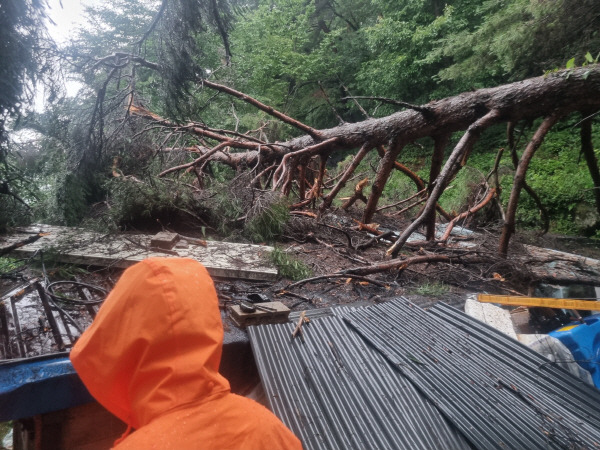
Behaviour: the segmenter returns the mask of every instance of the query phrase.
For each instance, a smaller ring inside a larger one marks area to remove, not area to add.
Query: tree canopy
[[[87,10],[89,22],[62,51],[72,70],[86,83],[79,97],[62,103],[35,121],[50,131],[59,119],[64,126],[60,139],[46,131],[53,143],[43,151],[59,155],[65,176],[45,189],[45,199],[67,194],[71,200],[55,203],[57,221],[76,223],[101,201],[108,205],[109,219],[122,226],[146,216],[156,218],[167,211],[178,211],[204,226],[214,219],[225,184],[250,186],[255,194],[238,194],[233,216],[218,219],[238,223],[250,222],[261,206],[283,196],[289,209],[314,208],[320,215],[343,195],[365,203],[361,221],[371,222],[383,199],[397,202],[418,192],[418,205],[406,212],[417,218],[413,224],[426,226],[429,240],[436,213],[449,220],[494,197],[506,237],[502,253],[516,224],[582,233],[585,227],[567,229],[567,223],[588,206],[600,213],[600,176],[597,163],[596,92],[600,46],[600,5],[594,0],[455,0],[444,2],[436,0],[257,0],[253,2],[180,0],[174,1],[131,0],[99,4]],[[24,58],[14,89],[3,110],[14,114],[24,88],[45,69]],[[475,188],[463,167],[471,165],[477,170],[494,174],[478,178],[487,188],[483,197],[463,190],[461,204],[452,204],[453,193],[444,191],[452,182]],[[561,187],[543,196],[536,193],[547,182],[562,184],[555,164],[580,175],[582,187],[567,195]],[[15,30],[27,30],[18,20],[40,21],[44,11],[33,2],[29,8],[6,17]],[[352,178],[365,173],[371,178],[352,190]],[[522,189],[527,193],[520,214],[516,209]],[[600,216],[587,226],[593,235],[599,228]]]

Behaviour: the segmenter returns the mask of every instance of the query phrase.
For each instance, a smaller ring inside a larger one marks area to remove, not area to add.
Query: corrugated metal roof
[[[416,390],[414,386],[345,324],[341,317],[323,317],[305,326],[304,343],[299,339],[290,340],[295,324],[265,325],[248,329],[260,374],[272,409],[302,441],[306,449],[452,449],[469,448],[469,444],[459,432],[444,419],[437,409]]]
[[[438,408],[477,448],[593,448],[600,445],[600,391],[583,383],[575,377],[518,343],[452,308],[439,305],[429,313],[403,299],[371,307],[359,309],[345,314],[344,320],[372,345],[425,396],[436,404]]]

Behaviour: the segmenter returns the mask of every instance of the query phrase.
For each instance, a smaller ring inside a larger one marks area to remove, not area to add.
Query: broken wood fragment
[[[40,232],[28,237],[25,239],[7,246],[0,249],[0,256],[7,254],[16,249],[36,241],[48,233],[42,233]]]
[[[488,192],[484,198],[480,203],[476,205],[464,212],[458,215],[453,219],[449,222],[443,235],[440,240],[442,242],[446,242],[450,236],[451,232],[458,221],[463,219],[475,213],[481,209],[489,203],[494,197],[496,192],[496,188],[491,188]]]
[[[303,333],[302,326],[307,319],[305,316],[306,312],[307,311],[302,311],[300,314],[299,319],[294,330],[293,331],[291,335],[292,341],[298,334],[303,342],[304,342],[304,338]]]

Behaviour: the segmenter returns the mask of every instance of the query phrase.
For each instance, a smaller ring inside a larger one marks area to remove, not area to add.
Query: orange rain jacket
[[[118,449],[302,449],[301,442],[269,410],[254,401],[231,393],[228,381],[218,373],[222,350],[223,331],[216,293],[212,281],[205,268],[195,260],[174,258],[150,258],[127,269],[100,309],[94,322],[82,335],[71,352],[71,361],[90,393],[105,407],[136,431],[116,443]]]

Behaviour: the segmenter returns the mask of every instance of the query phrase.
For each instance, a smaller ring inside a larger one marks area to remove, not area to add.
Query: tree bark
[[[530,187],[525,180],[523,183],[523,188],[530,196],[534,201],[539,209],[542,222],[542,229],[544,235],[549,231],[549,215],[538,194]],[[508,142],[511,152],[511,159],[515,170],[517,169],[519,161],[516,146],[517,145],[514,140],[514,122],[509,122],[507,129]],[[506,220],[505,216],[503,220]]]
[[[321,212],[330,207],[333,200],[339,192],[345,185],[352,175],[360,163],[364,158],[372,149],[368,142],[363,145],[359,151],[354,157],[352,161],[345,171],[343,175],[338,182],[328,194],[328,195],[323,198],[323,201],[320,207]]]
[[[594,186],[594,196],[597,210],[600,215],[600,173],[597,160],[594,152],[592,138],[592,118],[588,117],[582,121],[580,130],[581,144],[581,149],[587,164]],[[587,112],[583,112],[585,116],[591,116]]]
[[[436,179],[440,173],[443,162],[444,152],[450,137],[449,133],[444,135],[434,137],[434,149],[430,168],[428,192],[428,196],[430,196]],[[435,237],[435,209],[434,209],[425,217],[426,231],[426,241],[432,241]]]
[[[380,161],[375,179],[373,183],[368,201],[363,214],[362,223],[370,223],[376,210],[378,201],[381,196],[386,183],[394,167],[395,161],[404,146],[404,143],[400,141],[394,141],[388,150]]]
[[[436,205],[448,182],[457,169],[456,166],[464,154],[470,150],[484,129],[497,122],[500,116],[498,111],[492,110],[471,125],[453,150],[439,176],[436,178],[434,187],[424,209],[417,219],[414,220],[410,226],[406,228],[395,243],[388,249],[387,253],[395,257],[410,236],[418,227],[422,225],[426,217],[434,211]]]
[[[535,152],[542,143],[544,138],[550,129],[558,120],[560,115],[555,113],[545,119],[535,133],[525,150],[518,164],[506,212],[506,217],[501,236],[499,246],[499,252],[501,256],[506,256],[507,254],[510,237],[514,233],[516,213],[519,197],[524,183],[527,170],[530,162]]]
[[[368,141],[373,147],[385,144],[393,139],[404,142],[410,142],[425,137],[451,133],[464,130],[491,110],[496,110],[501,120],[507,122],[542,117],[559,110],[563,116],[577,110],[600,107],[600,65],[594,65],[583,68],[570,70],[568,79],[565,71],[492,88],[478,90],[426,104],[427,114],[414,110],[405,110],[383,118],[370,119],[357,123],[347,123],[330,129],[318,130],[318,139],[314,138],[309,134],[281,143],[261,143],[212,131],[195,122],[184,126],[167,121],[144,110],[132,110],[132,114],[146,117],[173,128],[186,129],[195,134],[220,141],[232,140],[231,147],[252,150],[261,149],[265,157],[277,157],[300,150],[331,138],[339,138],[330,144],[328,150],[359,148]],[[217,89],[217,84],[205,83],[206,87]],[[230,93],[218,84],[220,91]]]

